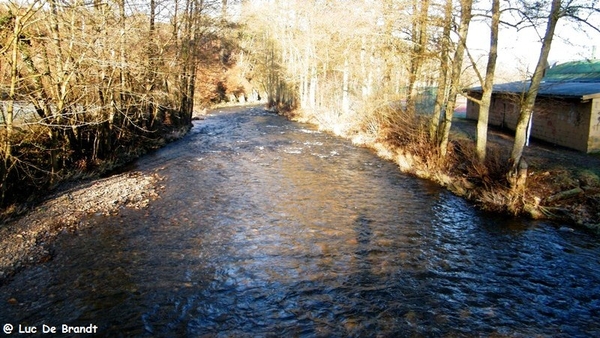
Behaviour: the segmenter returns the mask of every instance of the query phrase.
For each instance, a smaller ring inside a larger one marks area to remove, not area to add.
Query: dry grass
[[[484,162],[479,161],[476,152],[475,145],[471,140],[459,139],[452,142],[454,151],[453,166],[460,173],[472,181],[487,188],[494,188],[500,186],[507,187],[504,178],[510,167],[508,164],[509,154],[508,149],[492,144],[487,147],[487,154]]]

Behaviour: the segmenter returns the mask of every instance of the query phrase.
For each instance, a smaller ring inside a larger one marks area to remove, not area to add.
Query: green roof
[[[548,69],[545,74],[544,81],[553,82],[562,82],[566,81],[577,82],[600,82],[600,60],[592,60],[574,61],[556,65]]]
[[[544,81],[540,85],[538,96],[575,99],[584,100],[600,98],[600,82],[580,82],[572,81],[568,82],[548,81]],[[493,85],[493,93],[498,94],[520,94],[526,92],[530,86],[530,82],[526,81],[518,81],[520,82],[515,82]],[[467,90],[468,92],[482,93],[482,87],[475,87]]]
[[[568,98],[582,100],[586,100],[600,98],[600,60],[594,60],[574,61],[556,65],[548,69],[545,76],[540,84],[538,96]],[[523,93],[527,91],[530,85],[530,81],[519,81],[509,83],[497,84],[493,86],[493,92],[497,94],[502,93],[506,94]],[[467,89],[469,92],[482,93],[482,87],[475,87]]]

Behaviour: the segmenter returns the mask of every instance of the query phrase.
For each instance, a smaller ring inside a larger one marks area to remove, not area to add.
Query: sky
[[[499,39],[499,50],[497,72],[500,82],[512,81],[519,77],[523,78],[525,72],[532,73],[536,66],[541,48],[540,38],[534,29],[527,29],[519,31],[513,28],[503,27],[500,32]],[[556,31],[548,61],[550,65],[576,60],[600,58],[600,33],[589,29],[585,32],[575,24],[561,17],[558,23]],[[484,71],[487,53],[489,49],[489,28],[487,23],[473,21],[468,38],[468,45],[473,54],[478,55],[481,59],[482,71]],[[544,35],[545,24],[538,33]],[[600,28],[600,19],[594,24]],[[507,79],[502,81],[503,77]]]

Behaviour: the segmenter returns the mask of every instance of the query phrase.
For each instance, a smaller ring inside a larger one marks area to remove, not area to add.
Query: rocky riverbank
[[[51,259],[50,243],[62,232],[74,233],[89,226],[85,219],[88,215],[117,215],[122,208],[142,209],[147,207],[149,202],[159,197],[162,178],[158,174],[146,175],[135,171],[112,175],[99,180],[98,177],[119,169],[150,151],[155,150],[186,135],[192,125],[187,125],[168,132],[158,139],[139,146],[133,151],[119,154],[115,160],[105,162],[96,168],[75,172],[57,187],[55,194],[42,189],[29,198],[34,202],[17,204],[3,210],[0,216],[0,285],[8,277],[26,266]],[[196,114],[196,119],[200,118],[206,111]]]

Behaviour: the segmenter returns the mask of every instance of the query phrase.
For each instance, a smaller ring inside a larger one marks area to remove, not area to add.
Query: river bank
[[[27,266],[50,260],[53,254],[51,247],[56,237],[62,233],[75,234],[89,227],[90,223],[84,219],[89,216],[117,216],[122,208],[142,210],[147,208],[150,202],[159,198],[161,187],[160,182],[164,179],[156,172],[149,174],[126,170],[127,164],[184,136],[190,130],[189,126],[168,133],[158,140],[127,154],[120,154],[115,161],[108,161],[93,169],[75,172],[58,183],[53,191],[39,191],[34,195],[30,195],[30,203],[14,204],[0,212],[0,285],[9,277]]]
[[[0,227],[0,286],[3,280],[29,265],[47,261],[51,259],[53,254],[51,246],[55,238],[62,233],[76,234],[80,231],[89,227],[90,223],[85,220],[87,216],[116,216],[122,208],[128,208],[140,210],[147,208],[150,202],[159,198],[162,177],[157,173],[150,175],[134,171],[111,176],[107,178],[72,184],[72,188],[66,189],[50,197],[23,216]]]
[[[293,120],[316,125],[321,129],[352,140],[354,144],[373,149],[380,157],[395,162],[402,172],[432,181],[446,188],[455,194],[472,202],[481,209],[513,216],[552,220],[588,229],[600,234],[600,157],[586,154],[534,140],[524,151],[524,157],[529,165],[526,187],[522,192],[516,192],[510,189],[503,175],[508,160],[513,138],[510,131],[491,128],[488,133],[488,167],[484,168],[476,165],[474,149],[476,130],[476,122],[457,117],[453,122],[448,163],[442,165],[434,158],[423,155],[423,151],[413,150],[424,145],[399,146],[395,140],[350,128],[351,132],[340,132],[338,128],[322,122],[311,113],[296,110],[282,114]]]
[[[93,169],[76,173],[60,182],[53,191],[40,191],[26,204],[15,204],[0,213],[0,286],[9,277],[26,267],[50,260],[53,256],[52,245],[57,236],[63,233],[75,234],[90,227],[89,216],[118,216],[123,208],[142,210],[148,208],[150,202],[160,198],[160,194],[164,187],[161,183],[164,179],[159,168],[150,174],[128,170],[128,164],[185,136],[192,126],[186,126],[166,134],[161,138],[128,154],[122,154],[117,160],[105,163]],[[213,110],[204,109],[193,113],[192,120],[201,120]],[[243,109],[257,105],[214,107],[219,110],[232,110]]]

